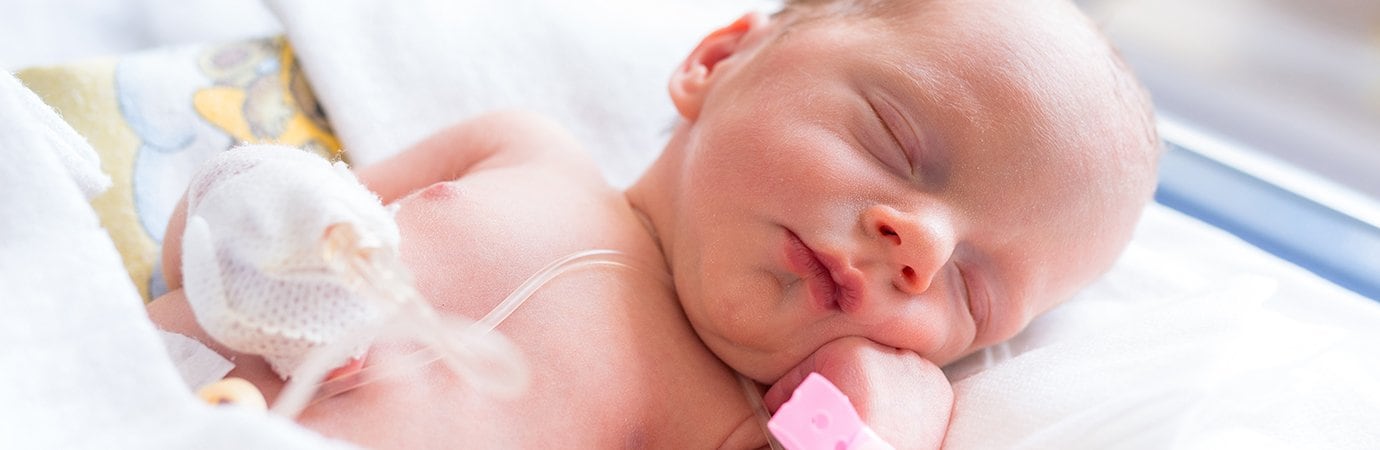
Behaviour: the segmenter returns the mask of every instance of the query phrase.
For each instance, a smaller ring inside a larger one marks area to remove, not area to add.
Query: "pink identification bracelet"
[[[876,449],[890,449],[894,448],[879,437],[863,422],[845,394],[819,373],[810,373],[793,393],[791,398],[781,406],[768,423],[769,430],[787,450]]]

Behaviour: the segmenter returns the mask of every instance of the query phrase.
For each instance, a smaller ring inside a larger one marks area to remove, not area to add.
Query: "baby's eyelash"
[[[898,137],[890,124],[879,110],[875,102],[869,101],[868,104],[874,115],[874,117],[881,125],[883,129],[891,140],[893,145],[900,153],[904,167],[896,168],[901,171],[908,177],[914,178],[916,170],[911,157]]]
[[[892,121],[887,119],[889,115],[894,118],[898,112],[891,104],[882,102],[881,108],[887,109],[890,114],[883,114],[879,109],[877,103],[873,102],[869,102],[876,117],[880,122],[894,146],[900,154],[905,164],[904,171],[907,177],[913,179],[918,175],[919,168],[916,165],[909,150],[902,141],[898,135]]]
[[[916,173],[915,165],[911,158],[911,156],[897,136],[890,123],[884,120],[883,119],[883,124],[896,147],[900,152],[905,162],[906,168],[910,176],[914,177]]]

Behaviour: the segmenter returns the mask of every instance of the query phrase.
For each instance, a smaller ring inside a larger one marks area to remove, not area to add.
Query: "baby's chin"
[[[701,333],[701,340],[707,349],[726,366],[738,374],[761,384],[770,385],[774,383],[792,369],[798,366],[804,361],[805,357],[793,358],[787,358],[782,356],[789,353],[799,353],[795,351],[773,350],[729,341],[720,336],[707,337]]]

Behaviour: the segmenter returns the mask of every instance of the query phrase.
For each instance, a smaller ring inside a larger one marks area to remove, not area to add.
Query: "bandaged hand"
[[[768,389],[764,401],[770,411],[775,412],[812,371],[823,375],[847,395],[864,422],[886,441],[898,449],[939,448],[947,428],[953,403],[953,390],[939,367],[914,352],[880,345],[868,339],[859,337],[845,337],[826,344],[789,371]]]
[[[293,148],[271,145],[252,145],[226,151],[207,161],[192,179],[186,197],[186,224],[182,238],[182,276],[187,299],[199,325],[211,338],[233,351],[263,356],[280,378],[292,377],[309,352],[339,340],[381,314],[377,296],[360,288],[363,282],[353,269],[395,255],[401,238],[391,213],[344,166]],[[365,349],[361,344],[332,367],[355,365]]]

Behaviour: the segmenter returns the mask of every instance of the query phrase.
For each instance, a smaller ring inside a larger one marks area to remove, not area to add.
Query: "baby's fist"
[[[864,422],[885,440],[898,448],[939,448],[946,430],[953,402],[952,389],[940,368],[913,352],[881,345],[862,337],[846,337],[827,343],[788,372],[768,389],[764,401],[771,411],[776,411],[811,372],[820,373],[846,394]]]

